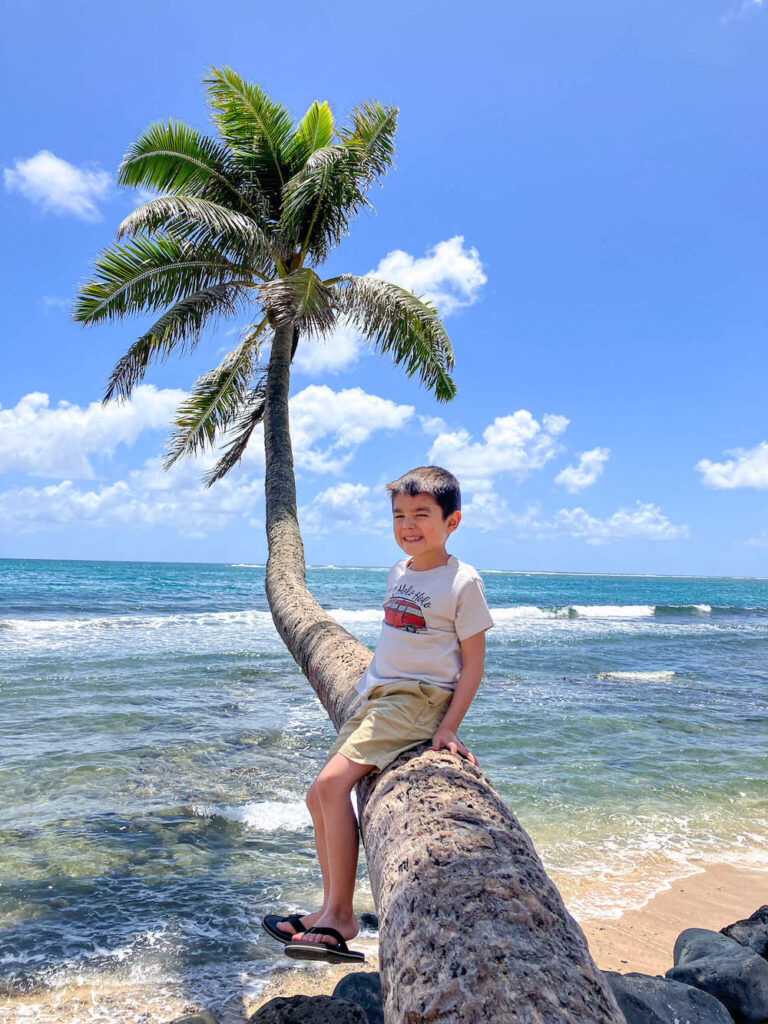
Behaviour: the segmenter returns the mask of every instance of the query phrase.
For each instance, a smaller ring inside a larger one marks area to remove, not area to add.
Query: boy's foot
[[[329,924],[323,924],[307,930],[301,940],[296,938],[285,945],[285,952],[291,959],[306,960],[319,960],[331,963],[361,963],[365,962],[365,956],[362,952],[349,949],[343,935]],[[329,938],[332,942],[322,941]]]
[[[283,918],[277,925],[279,930],[285,932],[287,938],[292,939],[295,934],[315,925],[322,915],[323,911],[321,910],[309,914],[301,915],[300,922],[300,926],[297,921],[295,928],[294,923],[298,915],[291,915],[291,920],[287,917]]]
[[[324,943],[332,947],[338,944],[338,939],[334,932],[342,935],[345,940],[352,940],[359,933],[359,922],[354,915],[342,918],[327,914],[319,913],[311,916],[317,919],[307,926],[315,929],[310,935],[305,931],[294,934],[292,938],[292,944],[297,942]],[[325,934],[321,930],[324,925],[333,930]],[[309,917],[304,917],[303,921],[308,921]]]

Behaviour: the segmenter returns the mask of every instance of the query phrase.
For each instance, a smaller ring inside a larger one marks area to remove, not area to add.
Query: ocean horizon
[[[239,992],[258,992],[285,957],[259,927],[263,913],[312,909],[322,890],[304,795],[335,735],[327,716],[274,629],[264,592],[263,564],[91,561],[0,558],[0,849],[0,987],[11,997],[81,985],[151,988],[157,1015],[180,998],[210,1006]],[[768,757],[764,742],[767,699],[768,582],[760,578],[613,574],[480,569],[495,626],[488,635],[485,680],[460,732],[496,789],[520,819],[576,919],[612,921],[703,864],[725,862],[750,867],[768,864]],[[322,607],[371,649],[381,626],[385,566],[307,566],[307,585]],[[362,859],[356,910],[374,910]],[[56,1014],[37,1008],[35,1021],[56,1021]],[[363,933],[362,948],[375,949],[375,934]],[[111,1019],[94,1007],[93,1024]]]

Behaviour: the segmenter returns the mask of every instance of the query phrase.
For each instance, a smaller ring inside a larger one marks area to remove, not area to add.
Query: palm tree
[[[398,110],[372,102],[353,109],[344,125],[336,125],[328,104],[314,102],[296,126],[285,107],[227,68],[210,70],[204,82],[219,140],[174,121],[152,125],[131,147],[119,169],[118,183],[159,193],[123,220],[113,244],[95,261],[96,276],[79,290],[73,317],[87,325],[147,312],[160,315],[117,362],[104,399],[127,399],[152,362],[192,351],[217,317],[250,314],[238,345],[198,381],[177,412],[165,463],[223,444],[223,452],[205,480],[209,487],[239,462],[257,425],[263,421],[266,458],[267,595],[276,627],[338,728],[358,702],[353,687],[372,655],[319,607],[306,588],[304,552],[297,517],[288,403],[291,363],[298,346],[328,335],[341,319],[445,402],[455,395],[451,344],[435,308],[399,286],[375,278],[344,275],[324,279],[316,272],[368,203],[367,190],[392,167]],[[442,752],[407,756],[360,788],[361,826],[380,922],[382,976],[387,1024],[425,1020],[617,1022],[623,1018],[588,952],[583,934],[569,915],[526,835],[479,770]]]

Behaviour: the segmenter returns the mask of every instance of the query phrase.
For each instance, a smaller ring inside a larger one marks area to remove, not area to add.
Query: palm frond
[[[182,123],[170,121],[152,124],[133,144],[126,154],[119,168],[117,178],[119,184],[131,187],[144,187],[162,193],[191,195],[217,202],[256,217],[258,212],[246,199],[241,189],[242,175],[231,153],[213,139]]]
[[[194,245],[206,243],[241,263],[248,263],[263,276],[275,270],[268,235],[254,219],[246,214],[211,200],[194,196],[164,195],[151,200],[139,207],[126,217],[118,227],[116,236],[118,240],[141,233],[148,235],[163,231],[185,239]]]
[[[330,288],[335,296],[338,309],[364,338],[368,340],[382,353],[391,353],[395,364],[402,366],[408,376],[418,375],[422,383],[431,389],[438,401],[447,401],[455,396],[456,387],[449,373],[455,363],[450,341],[435,308],[401,287],[376,278],[344,275]]]
[[[360,107],[353,108],[350,114],[351,127],[341,127],[339,133],[343,140],[343,144],[355,152],[360,172],[371,180],[381,177],[394,165],[394,140],[397,128],[398,108],[393,106],[386,107],[377,102],[366,102]]]
[[[107,247],[95,262],[96,277],[81,286],[73,307],[73,319],[84,324],[91,324],[124,316],[158,309],[191,294],[237,278],[245,285],[253,275],[249,267],[236,265],[210,244],[195,244],[169,235],[149,238],[139,235],[126,245]]]
[[[202,478],[206,488],[224,477],[241,459],[255,429],[263,419],[266,401],[266,370],[256,385],[249,390],[237,419],[229,429],[228,433],[232,438],[224,453],[211,470]]]
[[[290,170],[291,175],[299,171],[314,152],[329,145],[333,137],[334,125],[331,109],[326,102],[319,103],[315,100],[284,146],[283,155],[285,163]]]
[[[272,323],[275,327],[292,324],[303,333],[318,335],[328,332],[336,323],[333,294],[314,271],[304,266],[285,276],[263,284],[258,289],[263,303]]]
[[[204,81],[213,118],[226,144],[233,151],[238,164],[248,180],[255,184],[270,201],[272,217],[277,217],[280,191],[289,174],[283,158],[283,149],[293,127],[290,115],[285,107],[268,96],[259,86],[245,81],[229,67],[219,69],[211,67]]]
[[[209,326],[221,315],[232,315],[238,310],[240,291],[236,284],[227,283],[212,286],[187,296],[167,310],[138,340],[134,342],[118,362],[111,373],[104,399],[105,403],[115,398],[128,399],[134,388],[143,378],[147,368],[153,361],[165,359],[174,351],[181,355],[193,350],[198,344],[204,327]]]
[[[278,229],[280,235],[301,247],[302,255],[307,254],[315,265],[323,262],[333,247],[348,234],[351,220],[364,208],[370,205],[365,198],[356,159],[352,151],[342,145],[330,145],[317,150],[308,158],[303,167],[286,185],[284,190],[281,219]]]
[[[170,437],[166,446],[164,468],[168,469],[182,456],[195,454],[213,445],[219,432],[230,425],[245,401],[264,334],[268,327],[268,322],[266,318],[248,332],[235,350],[229,353],[216,368],[200,377],[187,398],[178,408],[174,420],[176,428]]]

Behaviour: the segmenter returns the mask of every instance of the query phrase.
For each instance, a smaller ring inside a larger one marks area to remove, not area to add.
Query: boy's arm
[[[437,750],[447,746],[452,754],[461,754],[476,765],[477,760],[460,741],[457,735],[458,729],[476,693],[483,675],[485,651],[485,631],[464,639],[460,644],[462,666],[453,697],[446,713],[433,737],[432,749]]]

